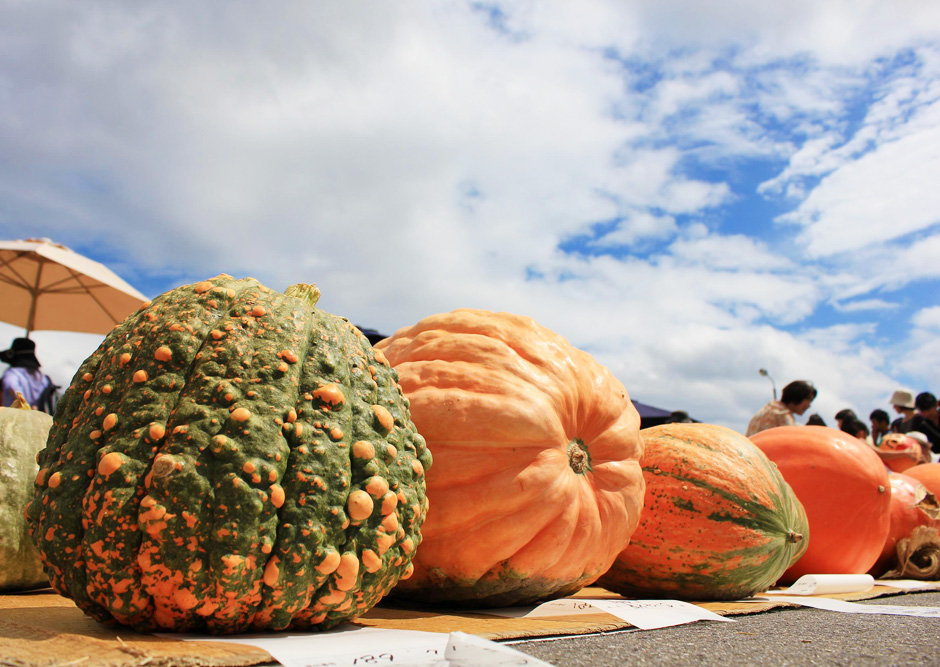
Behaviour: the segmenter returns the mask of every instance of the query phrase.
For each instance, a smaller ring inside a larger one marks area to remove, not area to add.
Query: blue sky
[[[237,0],[218,7],[175,2],[143,7],[120,2],[0,2],[0,238],[48,237],[103,262],[148,296],[223,272],[256,278],[279,290],[295,282],[318,282],[324,308],[386,333],[435,313],[466,306],[523,313],[557,331],[612,369],[635,399],[738,429],[770,396],[770,383],[756,371],[767,368],[779,387],[794,379],[813,379],[821,392],[813,408],[831,423],[836,410],[850,406],[866,416],[901,385],[940,393],[940,187],[940,4],[927,0],[806,2],[604,2],[283,3],[262,9]],[[101,337],[37,331],[45,367],[65,381]],[[18,332],[0,324],[0,337]]]

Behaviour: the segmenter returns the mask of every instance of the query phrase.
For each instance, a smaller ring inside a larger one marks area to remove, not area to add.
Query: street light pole
[[[776,402],[777,398],[777,393],[775,383],[773,379],[769,374],[767,370],[762,368],[763,369],[759,369],[759,374],[769,379],[772,385],[773,389],[773,398]]]

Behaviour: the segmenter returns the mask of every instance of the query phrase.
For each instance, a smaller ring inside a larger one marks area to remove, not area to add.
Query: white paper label
[[[534,608],[493,609],[483,612],[493,615],[530,618],[563,615],[595,614],[600,611],[613,615],[640,629],[653,629],[672,626],[704,620],[730,622],[734,621],[692,604],[676,600],[569,599],[549,601]]]
[[[504,667],[517,666],[540,667],[552,667],[550,664],[498,643],[489,641],[477,636],[460,632],[452,632],[449,637],[445,651],[446,667],[470,667],[487,666]]]
[[[780,596],[778,599],[808,607],[846,613],[895,615],[931,618],[940,618],[940,607],[918,607],[894,605],[885,605],[863,604],[841,600],[825,598],[810,598],[795,596]]]
[[[474,667],[511,665],[535,667],[552,667],[549,664],[511,648],[479,637],[458,632],[448,634],[346,626],[342,628],[320,633],[302,634],[279,633],[225,636],[161,635],[183,640],[224,642],[247,644],[263,649],[285,667],[376,667],[386,665],[407,665],[411,667]]]
[[[816,574],[812,575],[803,575],[787,589],[779,591],[768,591],[764,594],[783,595],[822,595],[843,593],[862,592],[869,590],[874,586],[874,578],[867,574]]]
[[[876,583],[883,586],[896,588],[904,590],[933,589],[940,586],[940,582],[934,581],[910,580],[901,580],[879,579]]]

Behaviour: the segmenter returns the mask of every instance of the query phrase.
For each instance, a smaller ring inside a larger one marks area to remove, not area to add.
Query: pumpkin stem
[[[284,293],[288,296],[299,298],[307,303],[311,308],[315,307],[321,295],[320,291],[315,284],[294,284],[287,288]]]
[[[794,544],[802,542],[804,538],[802,534],[796,532],[791,530],[786,537],[786,542],[789,543]]]
[[[906,578],[933,581],[940,575],[940,532],[934,527],[923,525],[915,528],[908,537],[899,540],[896,547],[897,561],[895,569],[884,574],[883,578]]]
[[[568,448],[569,464],[573,471],[577,474],[581,474],[590,469],[590,457],[586,447],[580,440],[575,440],[570,443]]]

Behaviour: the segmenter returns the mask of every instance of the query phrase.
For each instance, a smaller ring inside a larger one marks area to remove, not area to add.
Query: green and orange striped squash
[[[392,595],[428,602],[477,607],[522,605],[570,594],[595,581],[607,569],[635,529],[643,502],[643,479],[638,460],[642,453],[638,414],[622,384],[604,366],[560,336],[525,316],[464,309],[425,318],[377,344],[397,371],[415,422],[434,454],[434,467],[426,475],[430,509],[423,530],[424,540],[416,556],[414,576],[398,584]]]
[[[710,601],[740,599],[770,588],[784,571],[805,552],[809,538],[807,520],[803,508],[772,462],[743,435],[729,428],[709,424],[663,424],[640,431],[646,448],[641,461],[647,490],[641,521],[631,540],[598,584],[626,596]]]
[[[223,275],[162,294],[116,327],[80,368],[60,402],[46,448],[40,453],[35,498],[27,509],[30,531],[54,588],[100,622],[118,622],[143,631],[198,631],[222,634],[251,630],[329,627],[363,614],[409,572],[427,507],[424,474],[432,460],[422,437],[416,432],[394,371],[353,324],[314,307],[320,292],[311,285],[296,285],[282,295],[249,278],[239,280]]]

